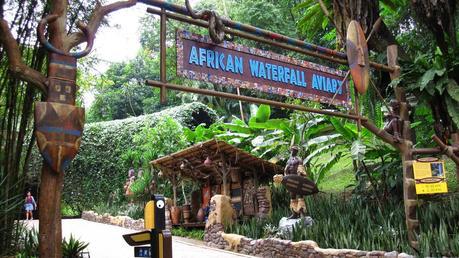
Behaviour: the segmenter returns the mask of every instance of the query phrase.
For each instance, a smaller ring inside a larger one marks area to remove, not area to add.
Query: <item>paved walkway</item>
[[[78,239],[90,243],[87,249],[90,252],[91,258],[129,258],[133,257],[133,248],[126,243],[121,235],[135,232],[134,230],[126,229],[121,227],[92,222],[80,219],[64,219],[62,223],[63,236],[68,238],[71,234]],[[186,239],[178,237],[173,237],[173,258],[230,258],[253,257],[212,248],[205,246],[199,241],[190,241]],[[38,220],[28,221],[28,225],[38,228]]]

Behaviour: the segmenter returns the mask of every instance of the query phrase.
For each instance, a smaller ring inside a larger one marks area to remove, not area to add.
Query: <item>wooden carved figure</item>
[[[397,143],[401,141],[401,130],[402,126],[401,124],[402,122],[399,115],[400,110],[400,106],[399,102],[395,100],[391,100],[390,105],[390,106],[392,110],[388,116],[389,122],[384,128],[384,132],[385,131],[393,136],[395,142],[397,142]]]

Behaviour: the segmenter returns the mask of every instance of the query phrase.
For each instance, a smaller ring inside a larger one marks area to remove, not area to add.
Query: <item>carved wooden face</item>
[[[35,134],[40,152],[47,163],[55,172],[63,172],[77,153],[80,145],[84,122],[84,109],[76,106],[51,102],[37,102],[35,105]]]

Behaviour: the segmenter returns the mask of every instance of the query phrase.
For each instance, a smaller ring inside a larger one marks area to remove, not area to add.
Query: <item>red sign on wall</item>
[[[195,34],[185,31],[177,31],[177,74],[190,79],[205,81],[223,85],[253,89],[269,93],[310,100],[336,105],[349,106],[350,102],[348,81],[340,85],[345,76],[345,72],[306,61],[277,54],[272,52],[249,47],[226,41],[218,45],[212,43],[209,37]],[[336,92],[336,95],[332,104],[331,102]]]

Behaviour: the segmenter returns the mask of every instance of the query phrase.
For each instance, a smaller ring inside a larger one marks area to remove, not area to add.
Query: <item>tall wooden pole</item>
[[[43,162],[38,207],[39,205],[39,249],[40,257],[46,257],[55,258],[62,257],[61,243],[62,241],[61,218],[60,209],[62,185],[63,185],[63,173],[57,173],[52,170],[46,162]]]
[[[163,8],[161,9],[160,22],[160,80],[163,84],[167,82],[166,71],[166,20],[166,16],[165,9]],[[166,87],[161,87],[160,90],[160,103],[162,104],[166,104],[167,102],[167,91]]]
[[[60,212],[61,202],[61,196],[64,172],[56,173],[45,160],[42,167],[41,184],[39,198],[39,249],[40,257],[46,257],[55,258],[62,257],[61,243],[62,241],[61,216]],[[63,39],[66,34],[66,27],[67,1],[54,1],[52,7],[51,13],[59,15],[56,21],[49,24],[50,43],[55,47],[59,49],[63,49]],[[59,99],[54,98],[56,94],[48,94],[47,102],[53,102]],[[58,76],[53,73],[50,62],[48,69],[48,76]],[[69,102],[75,103],[75,98]],[[50,86],[56,89],[54,84]],[[66,99],[64,103],[69,101]],[[74,80],[76,78],[69,78]]]
[[[53,258],[62,258],[62,253],[61,245],[62,241],[61,216],[61,195],[63,186],[64,170],[75,156],[80,146],[84,120],[84,109],[75,106],[76,94],[77,89],[76,84],[77,63],[75,55],[61,53],[64,48],[64,40],[67,34],[66,27],[67,1],[54,1],[50,15],[43,19],[40,23],[37,31],[41,42],[49,52],[49,59],[47,79],[47,97],[45,102],[35,102],[35,133],[39,149],[44,159],[42,170],[39,198],[39,249],[40,257]],[[45,24],[48,24],[49,42],[44,38]],[[88,48],[93,44],[88,42]]]
[[[403,194],[405,214],[405,218],[408,235],[408,239],[410,246],[416,250],[419,248],[418,238],[419,232],[419,222],[417,216],[417,197],[415,189],[415,183],[413,169],[413,156],[412,148],[413,144],[412,139],[411,124],[409,118],[409,105],[407,102],[405,92],[403,88],[397,87],[395,91],[396,99],[400,106],[399,115],[401,127],[401,141],[399,147],[401,154],[403,170]],[[392,81],[400,76],[400,72],[397,61],[397,45],[390,45],[387,49],[388,66],[397,68],[394,72],[390,74]]]

